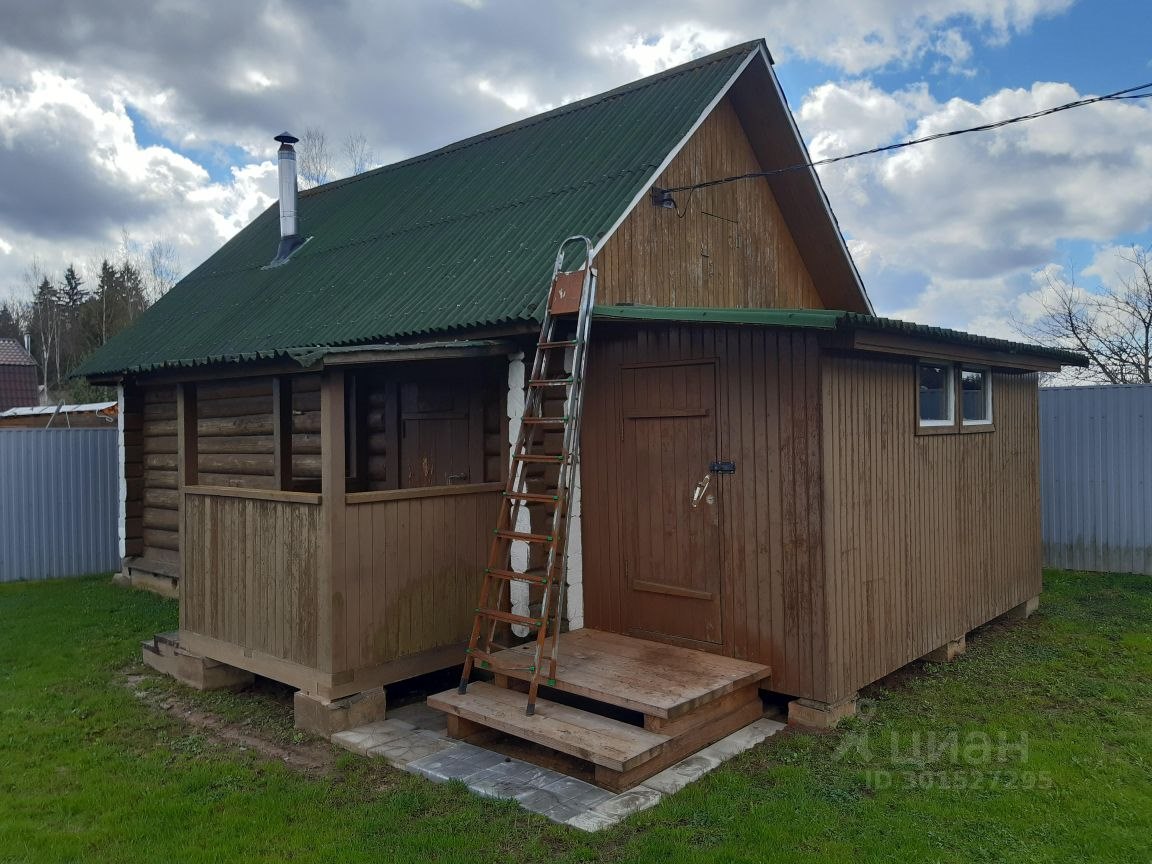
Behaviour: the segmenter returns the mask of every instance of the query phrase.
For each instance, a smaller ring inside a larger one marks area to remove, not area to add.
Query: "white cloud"
[[[325,5],[299,0],[260,3],[59,0],[6,16],[0,41],[0,196],[0,288],[9,287],[34,255],[53,268],[94,248],[113,248],[122,225],[141,242],[160,235],[177,242],[185,265],[194,265],[274,199],[273,133],[319,125],[333,142],[350,133],[364,133],[380,158],[399,159],[617,85],[736,42],[765,36],[776,59],[816,59],[858,79],[820,86],[803,100],[800,115],[815,156],[832,155],[919,133],[1016,113],[1067,96],[1066,84],[998,93],[979,103],[939,103],[924,85],[888,92],[859,76],[901,65],[965,75],[978,65],[980,46],[1007,41],[1039,19],[1064,12],[1074,0],[755,0],[592,0],[582,4],[509,4],[467,0],[414,4],[351,0]],[[899,156],[849,162],[824,173],[832,201],[881,308],[908,310],[933,321],[972,296],[995,305],[997,273],[1021,273],[1048,260],[1056,237],[1086,237],[1103,244],[1140,222],[1148,170],[1146,115],[1132,114],[1141,137],[1105,113],[1035,135],[1028,130],[917,148]],[[930,288],[919,306],[883,287],[890,277]],[[222,153],[233,168],[223,179],[206,170]]]
[[[652,32],[639,32],[629,25],[593,49],[593,56],[624,59],[634,67],[639,76],[647,76],[667,68],[687,62],[696,57],[717,51],[739,40],[730,30],[710,28],[697,21],[690,21]]]
[[[1138,268],[1133,259],[1133,250],[1131,246],[1105,244],[1096,250],[1091,262],[1081,271],[1084,275],[1097,278],[1105,288],[1115,291],[1121,291],[1136,279]]]
[[[1152,229],[1152,109],[1139,103],[1111,103],[1091,106],[986,133],[965,135],[822,168],[821,173],[841,222],[851,234],[855,247],[868,251],[858,262],[878,307],[925,319],[967,326],[984,309],[994,309],[1022,287],[1019,277],[1055,259],[1060,242],[1073,240],[1107,244],[1114,236]],[[1038,82],[1028,89],[1003,89],[975,103],[957,98],[939,104],[924,89],[887,93],[866,82],[857,81],[818,87],[803,101],[798,117],[813,141],[814,155],[850,150],[1004,119],[1074,100],[1081,95],[1067,84]],[[923,293],[912,307],[907,301],[909,274],[917,274]],[[899,291],[888,284],[898,274]]]
[[[204,167],[189,158],[161,145],[142,145],[123,101],[113,94],[98,102],[77,79],[40,71],[0,92],[0,161],[6,181],[0,191],[0,222],[7,238],[0,245],[6,259],[0,267],[0,280],[10,286],[19,280],[29,261],[36,257],[52,273],[72,261],[116,247],[124,229],[143,245],[160,238],[173,243],[182,260],[197,263],[272,202],[276,167],[270,162],[233,168],[231,183],[213,183]]]

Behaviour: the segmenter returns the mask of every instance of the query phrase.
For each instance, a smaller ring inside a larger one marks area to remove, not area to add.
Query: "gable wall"
[[[821,308],[825,306],[802,260],[766,179],[758,178],[674,195],[678,210],[665,210],[643,199],[615,232],[597,258],[600,278],[597,301],[603,304],[627,303],[675,306]],[[657,186],[670,187],[762,170],[728,97],[721,101],[657,181]]]

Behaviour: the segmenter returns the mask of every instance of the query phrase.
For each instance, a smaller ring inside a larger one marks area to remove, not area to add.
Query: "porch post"
[[[185,596],[189,570],[186,564],[188,553],[188,539],[185,523],[186,510],[185,487],[198,483],[198,425],[196,384],[182,383],[176,387],[177,430],[177,500],[180,573],[178,588],[181,599],[180,608],[180,628],[185,626],[186,603],[182,602]]]
[[[345,517],[346,440],[345,435],[345,373],[338,369],[325,369],[322,374],[321,393],[321,427],[322,517],[321,564],[317,582],[317,654],[318,669],[325,672],[337,671],[345,656],[346,627],[344,617],[346,594]]]

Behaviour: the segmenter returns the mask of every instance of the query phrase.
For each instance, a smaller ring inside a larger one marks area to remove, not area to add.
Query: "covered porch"
[[[334,349],[289,361],[252,363],[133,383],[126,403],[140,415],[135,432],[143,466],[127,492],[143,511],[141,546],[156,537],[147,526],[160,522],[175,529],[163,539],[178,562],[180,616],[179,633],[158,641],[144,658],[174,673],[176,649],[186,666],[192,656],[298,687],[298,718],[306,727],[320,717],[325,735],[349,722],[348,699],[383,716],[383,685],[457,664],[462,656],[503,479],[507,434],[506,395],[510,354],[519,350],[512,341],[482,341]],[[149,395],[170,392],[170,403]]]

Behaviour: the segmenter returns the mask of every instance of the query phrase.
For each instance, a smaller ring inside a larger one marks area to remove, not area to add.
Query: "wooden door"
[[[716,361],[701,361],[626,366],[621,369],[622,449],[620,456],[625,571],[622,588],[623,616],[626,631],[640,637],[666,637],[676,641],[722,643],[720,511],[715,479],[693,507],[693,493],[717,455]]]

